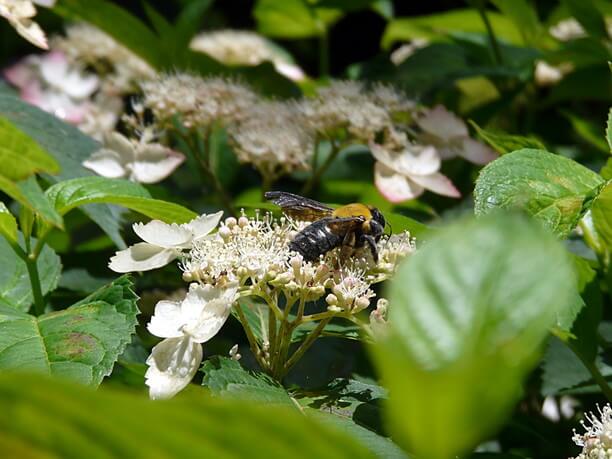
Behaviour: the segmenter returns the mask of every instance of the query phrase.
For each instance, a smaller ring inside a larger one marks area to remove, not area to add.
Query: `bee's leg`
[[[375,239],[372,235],[366,234],[365,233],[362,237],[364,242],[367,244],[371,252],[373,258],[375,262],[378,262],[378,252],[377,245]]]
[[[345,260],[351,256],[355,246],[356,242],[355,232],[348,232],[344,237],[342,241],[340,252],[340,259]]]

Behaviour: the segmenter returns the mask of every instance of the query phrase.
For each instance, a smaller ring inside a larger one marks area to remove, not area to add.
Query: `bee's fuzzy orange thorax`
[[[363,216],[366,220],[370,220],[372,218],[372,214],[370,210],[366,205],[359,203],[353,203],[340,207],[334,210],[333,215],[334,217],[341,218]]]

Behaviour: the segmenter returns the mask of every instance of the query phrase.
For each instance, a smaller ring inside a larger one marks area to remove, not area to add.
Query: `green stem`
[[[329,41],[329,37],[327,31],[325,29],[319,37],[319,77],[325,77],[329,76],[330,70],[330,64]]]
[[[335,312],[329,311],[324,311],[326,312],[317,313],[309,315],[303,316],[301,320],[301,323],[313,321],[317,321],[325,319],[334,317],[335,316],[341,317],[341,314]]]
[[[309,194],[318,184],[322,176],[337,157],[341,149],[342,148],[332,140],[331,143],[331,151],[325,162],[316,170],[307,182],[306,182],[301,191],[301,194]]]
[[[302,343],[300,346],[285,364],[280,375],[279,374],[280,378],[284,377],[288,372],[301,358],[305,353],[312,345],[318,337],[324,328],[329,322],[331,319],[331,317],[320,321],[317,326],[308,336]]]
[[[503,62],[502,56],[498,42],[491,24],[488,17],[485,6],[486,2],[481,0],[482,1],[476,1],[476,6],[480,16],[485,25],[489,39],[493,57],[496,64],[500,66]]]
[[[265,370],[268,369],[268,365],[263,358],[261,351],[257,343],[256,339],[252,330],[249,324],[239,303],[236,303],[234,307],[235,307],[244,330],[252,352],[261,368]]]
[[[564,341],[565,343],[574,353],[581,361],[590,373],[594,380],[598,385],[607,399],[612,402],[612,388],[609,386],[607,381],[595,364],[595,363],[584,357],[579,351],[572,343],[568,341]]]
[[[45,306],[42,292],[41,287],[39,275],[37,267],[36,259],[28,257],[26,264],[31,284],[34,301],[34,312],[36,316],[41,316],[44,312]]]

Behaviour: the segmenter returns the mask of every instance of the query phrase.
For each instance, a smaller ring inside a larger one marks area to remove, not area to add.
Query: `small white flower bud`
[[[241,359],[242,355],[238,353],[238,344],[234,344],[230,350],[229,353],[230,358],[237,361]]]
[[[195,280],[196,280],[191,272],[184,272],[182,276],[183,280],[186,282],[191,282]]]
[[[237,225],[237,221],[235,217],[227,217],[225,221],[225,225],[231,229],[232,228]]]
[[[370,303],[369,299],[366,297],[362,296],[362,297],[357,298],[354,303],[354,306],[353,311],[356,312],[360,311],[368,307]]]
[[[327,304],[331,306],[331,305],[335,305],[338,303],[338,299],[336,295],[332,294],[328,294],[325,300],[326,300]]]
[[[238,225],[242,228],[246,227],[249,223],[249,221],[247,217],[245,216],[241,216],[238,220]]]
[[[342,308],[339,307],[334,305],[330,305],[332,306],[328,306],[327,310],[331,312],[337,313],[342,312]]]
[[[223,240],[226,241],[230,238],[231,234],[231,229],[227,226],[221,226],[218,231],[218,233]]]

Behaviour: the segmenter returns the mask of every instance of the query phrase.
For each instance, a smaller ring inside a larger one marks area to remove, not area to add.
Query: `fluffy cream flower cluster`
[[[592,425],[588,426],[583,420],[582,425],[586,433],[578,434],[574,429],[573,441],[584,450],[574,459],[608,459],[612,458],[612,408],[608,403],[602,408],[598,407],[599,417],[592,413],[585,414],[586,420]]]
[[[400,261],[415,250],[414,240],[406,233],[382,237],[378,245],[379,259],[375,263],[368,251],[360,249],[350,257],[343,256],[336,248],[313,262],[306,262],[301,255],[290,250],[290,242],[297,233],[309,224],[284,218],[276,220],[269,214],[253,217],[228,218],[214,231],[221,219],[221,212],[210,215],[203,215],[185,224],[169,224],[155,220],[145,224],[134,224],[134,230],[144,241],[117,253],[110,261],[109,267],[118,272],[143,271],[163,267],[179,257],[184,280],[190,284],[188,293],[182,301],[159,300],[148,328],[151,333],[163,339],[153,350],[147,362],[146,380],[152,398],[168,398],[180,391],[191,381],[202,360],[202,344],[212,338],[223,326],[238,298],[248,296],[260,297],[270,308],[271,329],[276,333],[276,319],[283,321],[279,333],[286,339],[275,343],[273,356],[269,351],[270,342],[261,347],[250,339],[250,343],[257,359],[264,369],[281,377],[300,356],[299,350],[288,361],[278,361],[278,355],[287,355],[292,328],[307,321],[319,321],[319,327],[304,349],[310,345],[326,323],[334,317],[342,317],[356,321],[355,314],[367,308],[374,295],[371,285],[390,278]],[[370,318],[370,324],[360,323],[374,337],[385,329],[386,302],[380,300]],[[306,303],[324,299],[327,310],[307,315]],[[293,323],[287,322],[293,304],[299,304],[297,317]],[[281,296],[285,298],[283,312],[280,300]]]
[[[254,66],[267,61],[272,62],[278,72],[295,81],[303,80],[305,76],[302,70],[292,62],[288,55],[280,51],[279,47],[263,36],[251,31],[226,29],[209,32],[203,32],[195,36],[190,43],[190,48],[195,51],[204,53],[227,65],[237,65]]]

